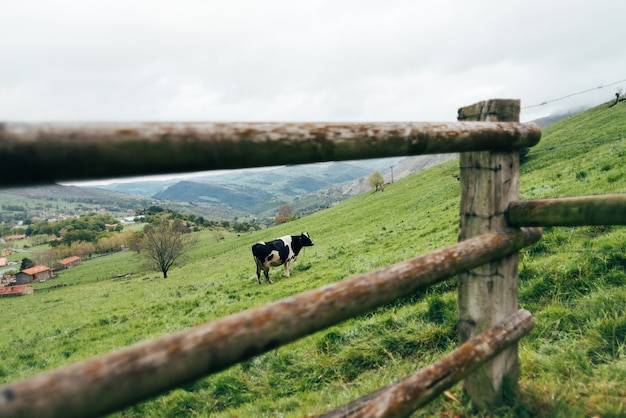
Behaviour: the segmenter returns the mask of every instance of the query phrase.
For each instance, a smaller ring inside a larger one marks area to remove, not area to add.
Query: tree
[[[35,262],[28,258],[23,258],[21,262],[21,270],[24,270],[35,266]]]
[[[382,175],[379,170],[375,170],[368,178],[368,185],[376,190],[374,191],[383,190],[384,181],[384,177]]]
[[[143,236],[143,231],[134,231],[131,236],[129,240],[129,248],[134,251],[138,254],[141,252],[142,247],[142,243],[144,235]]]
[[[279,214],[275,217],[274,221],[275,225],[280,225],[280,224],[288,222],[294,219],[293,210],[290,204],[284,204],[279,207]]]
[[[189,234],[186,240],[181,230],[180,225],[173,225],[166,221],[154,225],[147,225],[144,229],[143,237],[141,245],[143,255],[146,259],[150,267],[162,272],[166,280],[168,271],[197,243],[196,237]]]

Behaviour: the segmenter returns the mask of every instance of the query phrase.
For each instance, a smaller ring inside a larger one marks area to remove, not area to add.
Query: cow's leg
[[[269,266],[268,268],[264,268],[264,274],[266,278],[267,281],[271,284],[273,283],[271,279],[269,277]]]
[[[293,261],[289,260],[284,263],[284,276],[288,278],[290,277],[290,271],[292,262]]]
[[[260,276],[261,274],[261,265],[258,259],[255,257],[256,272],[258,283],[261,284]]]

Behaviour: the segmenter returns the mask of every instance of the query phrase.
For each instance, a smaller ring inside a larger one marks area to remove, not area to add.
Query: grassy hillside
[[[260,305],[454,243],[458,232],[459,194],[458,161],[451,161],[399,181],[377,193],[367,192],[335,206],[287,224],[241,236],[231,235],[217,243],[209,232],[200,232],[201,244],[183,265],[172,270],[165,281],[158,273],[145,271],[134,252],[127,252],[84,262],[82,266],[62,272],[59,278],[39,285],[33,296],[0,300],[3,323],[0,344],[0,383],[7,382],[246,309]],[[496,416],[624,416],[626,412],[626,233],[625,227],[585,227],[577,228],[547,228],[541,241],[520,254],[520,306],[530,310],[538,320],[534,329],[520,344],[522,374],[517,400],[492,413]],[[456,347],[456,280],[452,280],[274,351],[115,414],[119,416],[215,416],[220,417],[299,416],[323,413],[429,364]],[[626,193],[626,105],[608,108],[606,104],[546,127],[541,143],[532,149],[521,169],[521,199],[609,193]],[[281,269],[271,270],[275,285],[257,285],[250,249],[252,242],[308,231],[316,245],[302,252],[289,279],[280,278]],[[459,385],[450,390],[461,402],[443,395],[416,416],[473,416]],[[67,286],[51,289],[50,285],[67,282]]]

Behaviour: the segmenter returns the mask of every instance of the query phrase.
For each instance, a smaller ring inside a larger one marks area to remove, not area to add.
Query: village
[[[0,252],[0,298],[4,297],[29,295],[34,293],[33,283],[43,283],[58,276],[56,272],[78,266],[82,263],[82,254],[72,254],[48,263],[35,262],[28,257],[41,253],[30,248],[33,241],[27,234],[18,233],[1,237],[2,248]],[[105,231],[113,231],[120,228],[117,227],[134,223],[134,217],[124,217],[117,223],[104,223],[103,226]],[[79,216],[69,216],[54,222],[69,221],[80,218]],[[52,240],[61,243],[61,238],[57,237]]]
[[[79,256],[71,256],[61,260],[55,264],[54,268],[43,264],[39,264],[26,268],[21,268],[22,263],[15,261],[9,261],[7,257],[19,251],[9,247],[4,247],[0,254],[0,271],[2,275],[0,279],[0,298],[4,297],[29,295],[34,293],[34,289],[31,283],[41,283],[56,277],[55,271],[59,269],[66,269],[80,265],[82,261]],[[10,241],[18,239],[25,239],[23,235],[6,236],[5,241]]]
[[[107,213],[91,213],[80,216],[69,216],[63,219],[30,219],[19,226],[5,229],[0,237],[0,297],[31,295],[37,290],[61,287],[66,284],[60,283],[42,287],[33,285],[58,278],[61,271],[81,265],[84,261],[125,251],[131,248],[136,251],[142,236],[144,224],[160,219],[171,219],[178,229],[184,233],[195,231],[213,223],[189,214],[182,214],[155,206],[148,209],[139,209],[136,215],[117,218]],[[251,226],[247,224],[235,224],[244,227],[247,231]]]

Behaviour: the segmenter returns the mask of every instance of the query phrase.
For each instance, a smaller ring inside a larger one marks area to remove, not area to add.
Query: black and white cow
[[[258,283],[261,284],[260,275],[262,269],[266,279],[269,283],[273,283],[269,277],[269,271],[270,267],[284,265],[284,276],[289,278],[292,264],[303,247],[314,245],[307,232],[303,232],[300,236],[285,236],[269,242],[258,242],[252,246],[252,252],[255,260]]]

